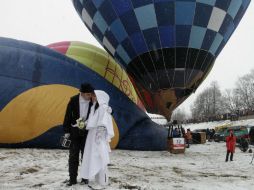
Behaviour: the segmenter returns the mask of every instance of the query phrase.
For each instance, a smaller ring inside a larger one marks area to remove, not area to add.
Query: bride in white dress
[[[110,161],[109,156],[109,152],[111,151],[109,143],[110,143],[111,139],[114,135],[112,119],[111,113],[112,111],[111,107],[108,106],[109,100],[109,96],[106,92],[99,90],[95,90],[93,96],[92,95],[93,104],[87,123],[86,128],[88,131],[88,135],[86,141],[83,157],[81,168],[81,177],[89,180],[89,185],[93,186],[96,185],[102,187],[102,188],[108,185],[108,175],[107,166]],[[91,183],[94,179],[96,183]]]

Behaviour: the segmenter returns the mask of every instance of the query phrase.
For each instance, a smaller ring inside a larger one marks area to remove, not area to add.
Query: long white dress
[[[82,178],[91,180],[95,178],[100,185],[107,185],[108,181],[107,170],[107,166],[110,161],[109,156],[110,148],[109,143],[114,134],[113,128],[112,117],[110,113],[111,108],[108,105],[109,100],[109,96],[103,91],[95,90],[96,97],[99,104],[99,106],[94,112],[95,104],[92,106],[91,110],[86,128],[88,131],[88,135],[86,141],[83,157],[81,168],[81,176]]]

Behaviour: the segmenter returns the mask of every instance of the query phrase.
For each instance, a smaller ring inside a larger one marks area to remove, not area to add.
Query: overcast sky
[[[0,37],[7,37],[32,42],[43,45],[63,41],[73,41],[73,40],[86,42],[101,47],[99,44],[86,28],[73,7],[71,0],[0,0]],[[193,95],[186,100],[180,107],[188,110],[189,105],[194,101],[196,95],[209,85],[212,81],[217,80],[222,90],[228,88],[233,88],[238,78],[243,75],[249,73],[251,69],[254,69],[254,52],[253,48],[254,40],[254,3],[252,1],[242,20],[219,56],[218,56],[214,66],[207,78]]]

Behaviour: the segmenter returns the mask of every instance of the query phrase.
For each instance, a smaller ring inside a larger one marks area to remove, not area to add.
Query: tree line
[[[172,115],[172,119],[175,119],[180,121],[195,122],[199,122],[219,120],[226,119],[237,119],[242,116],[254,114],[254,69],[247,74],[243,76],[238,78],[234,88],[221,91],[217,81],[214,81],[197,96],[190,108],[191,116],[188,116],[184,110],[178,109],[175,110]]]

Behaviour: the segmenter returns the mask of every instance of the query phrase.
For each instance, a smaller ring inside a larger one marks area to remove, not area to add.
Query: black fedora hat
[[[85,93],[90,93],[94,92],[94,89],[92,85],[88,83],[82,83],[80,88],[80,92]]]

